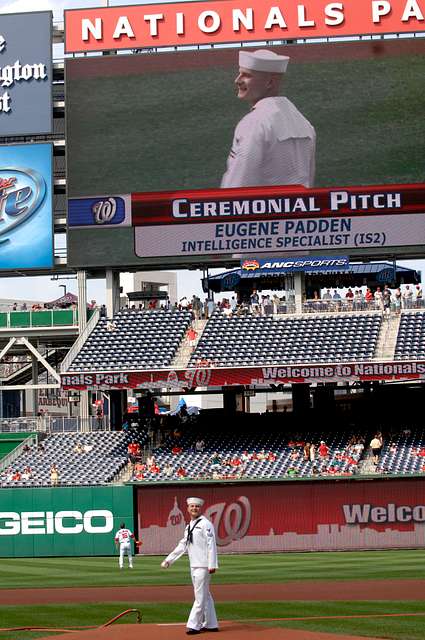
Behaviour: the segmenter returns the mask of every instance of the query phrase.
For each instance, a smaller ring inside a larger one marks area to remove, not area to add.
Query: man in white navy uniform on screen
[[[192,497],[187,499],[188,510],[191,520],[185,529],[184,536],[175,548],[160,565],[166,569],[187,551],[189,557],[195,600],[188,619],[186,634],[191,635],[198,634],[202,631],[218,631],[218,623],[215,610],[214,602],[209,590],[210,578],[218,567],[216,539],[213,524],[201,513],[205,501],[200,498]]]
[[[279,95],[282,82],[290,57],[279,55],[269,50],[259,50],[252,52],[240,50],[239,55],[239,72],[235,80],[239,99],[247,101],[251,106],[251,111],[237,124],[227,163],[227,169],[221,181],[221,188],[237,187],[290,185],[295,184],[312,187],[314,183],[315,169],[315,150],[316,136],[314,128],[310,123],[287,98]]]

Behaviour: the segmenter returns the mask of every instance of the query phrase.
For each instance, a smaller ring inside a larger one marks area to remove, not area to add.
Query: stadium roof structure
[[[407,267],[397,266],[390,262],[381,262],[377,263],[353,263],[342,271],[337,269],[325,272],[318,272],[313,269],[305,271],[307,281],[307,288],[348,287],[360,287],[366,285],[372,287],[381,286],[386,284],[397,287],[403,284],[415,284],[420,282],[421,273]],[[216,293],[254,287],[260,289],[284,289],[284,275],[289,275],[287,270],[274,268],[270,269],[264,268],[253,271],[248,271],[238,268],[208,277],[207,282],[209,289]]]

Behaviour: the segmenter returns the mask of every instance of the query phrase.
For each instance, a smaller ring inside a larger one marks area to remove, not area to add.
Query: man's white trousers
[[[218,623],[215,610],[214,602],[209,590],[210,579],[211,577],[207,568],[201,567],[196,568],[191,568],[191,576],[194,589],[194,594],[195,600],[188,619],[187,627],[191,629],[200,630],[203,628],[218,628]]]
[[[119,566],[122,570],[123,567],[124,561],[124,555],[127,554],[128,556],[129,567],[132,568],[133,564],[132,558],[131,543],[121,543],[120,546]]]

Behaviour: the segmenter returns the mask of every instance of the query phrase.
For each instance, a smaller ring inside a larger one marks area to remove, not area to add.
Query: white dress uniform
[[[236,127],[231,150],[227,162],[227,170],[222,179],[221,188],[300,184],[306,187],[312,187],[314,183],[316,134],[313,126],[298,110],[291,101],[284,97],[267,97],[258,101]]]
[[[115,542],[119,544],[120,555],[119,556],[119,566],[121,570],[123,567],[125,553],[128,557],[129,567],[133,569],[133,562],[131,546],[131,539],[134,539],[134,535],[129,529],[125,528],[121,528],[116,532],[115,537]]]
[[[192,584],[193,582],[195,600],[187,622],[188,629],[199,630],[204,629],[216,629],[218,625],[214,602],[209,590],[210,578],[209,569],[218,569],[217,548],[213,524],[205,516],[200,516],[196,520],[192,520],[185,528],[184,536],[173,551],[168,555],[164,562],[171,565],[187,551],[190,561]]]

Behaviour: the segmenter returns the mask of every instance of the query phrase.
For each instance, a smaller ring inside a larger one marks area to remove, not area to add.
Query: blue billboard
[[[53,264],[53,221],[52,198],[52,144],[9,145],[0,147],[0,270],[52,268]]]
[[[303,257],[283,258],[245,259],[241,260],[241,267],[242,271],[267,272],[273,271],[281,273],[306,272],[321,272],[325,271],[338,272],[344,272],[349,270],[349,256],[304,256]]]

